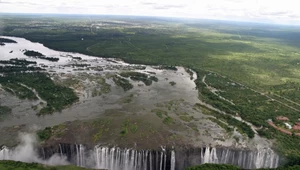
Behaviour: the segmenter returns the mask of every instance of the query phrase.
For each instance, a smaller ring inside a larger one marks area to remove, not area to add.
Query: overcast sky
[[[300,12],[299,8],[300,4],[300,0],[0,0],[0,13],[52,13],[75,14],[106,14],[129,15],[163,16],[180,17],[218,19],[269,22],[284,24],[300,24]]]

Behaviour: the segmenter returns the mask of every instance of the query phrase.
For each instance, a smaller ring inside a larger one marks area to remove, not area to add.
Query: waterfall
[[[81,167],[85,167],[85,150],[84,146],[80,144],[81,145],[76,145],[76,154],[77,152],[76,156],[77,160],[76,158],[77,162],[76,160],[76,165]]]
[[[59,144],[60,154],[61,158],[63,156],[63,152],[62,149],[61,144]],[[44,153],[43,152],[43,154],[44,154]]]
[[[183,148],[167,149],[163,147],[157,150],[140,150],[116,147],[96,146],[91,150],[82,145],[66,144],[60,144],[55,147],[41,148],[39,154],[40,156],[33,159],[33,161],[38,160],[42,163],[50,159],[54,155],[66,158],[69,162],[78,166],[97,169],[121,170],[181,170],[191,166],[207,163],[224,164],[231,164],[236,165],[244,169],[275,168],[279,166],[279,157],[272,149],[268,148],[256,150],[246,150],[218,147],[191,148],[185,149]],[[16,157],[20,155],[18,149],[14,149],[10,150],[6,147],[2,147],[0,150],[0,160],[20,160]],[[26,159],[25,161],[30,161]]]
[[[9,149],[7,147],[3,146],[0,151],[0,160],[5,160],[9,159],[10,155],[9,153]]]
[[[167,154],[165,150],[160,151],[142,150],[138,151],[133,149],[123,149],[112,147],[113,148],[99,146],[95,146],[93,155],[96,163],[94,168],[99,169],[104,169],[117,170],[121,169],[128,170],[162,170],[167,169],[166,165],[167,159]],[[170,159],[172,160],[170,166],[175,170],[175,153],[176,152],[172,151],[172,155]]]
[[[173,149],[171,152],[171,170],[175,170],[175,162],[176,164],[175,156],[175,152]]]
[[[179,169],[185,168],[189,166],[200,164],[208,163],[221,164],[232,164],[240,167],[244,169],[248,169],[271,168],[275,168],[279,166],[279,157],[273,150],[269,148],[256,150],[241,150],[226,148],[215,148],[207,147],[205,148],[201,148],[198,150],[180,151],[176,165],[182,168],[177,168]]]
[[[210,150],[209,152],[210,148],[208,146],[205,150],[203,160],[202,162],[205,163],[213,163],[211,162],[210,161]]]

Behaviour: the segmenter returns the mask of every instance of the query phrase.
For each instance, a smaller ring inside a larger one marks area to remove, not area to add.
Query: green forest
[[[176,70],[176,66],[183,66],[196,72],[198,77],[195,82],[199,91],[199,98],[203,101],[226,113],[227,115],[217,115],[212,112],[218,119],[224,120],[229,124],[236,127],[250,138],[254,137],[254,133],[248,125],[232,119],[233,115],[239,117],[257,127],[258,135],[275,141],[275,150],[287,158],[286,165],[300,165],[300,137],[284,134],[271,127],[266,121],[270,119],[274,120],[278,116],[283,115],[289,118],[292,123],[296,123],[300,117],[300,97],[300,74],[299,70],[300,56],[299,50],[300,44],[300,30],[296,27],[258,24],[206,21],[190,22],[148,18],[147,22],[139,18],[116,18],[106,21],[104,26],[96,28],[91,28],[91,24],[99,24],[103,23],[105,18],[95,16],[92,23],[88,17],[76,18],[19,18],[4,18],[3,35],[24,37],[34,42],[39,42],[52,49],[73,52],[79,52],[84,54],[110,58],[120,58],[127,62],[136,64],[165,65],[164,69]],[[78,99],[71,89],[53,84],[45,74],[34,73],[38,75],[26,74],[21,77],[16,74],[0,78],[1,82],[6,84],[8,80],[25,84],[36,89],[41,97],[47,101],[48,106],[41,110],[41,114],[57,111],[74,102]],[[132,89],[132,85],[125,77],[129,77],[134,80],[143,81],[146,85],[151,83],[144,75],[123,75],[113,77],[113,81],[125,91]],[[114,20],[124,20],[128,24],[116,24]],[[50,93],[53,91],[63,97],[58,98]],[[40,24],[30,25],[38,19]],[[19,68],[8,68],[16,71]],[[214,93],[210,89],[217,89]],[[0,70],[6,71],[0,66]],[[50,23],[51,27],[46,26]]]
[[[60,111],[67,106],[72,104],[78,100],[78,98],[72,89],[60,85],[56,85],[46,73],[36,72],[30,73],[8,73],[1,77],[0,78],[0,83],[4,88],[6,90],[11,93],[15,94],[17,96],[21,99],[25,99],[36,100],[37,96],[31,91],[33,90],[26,88],[29,87],[35,89],[38,94],[41,98],[47,102],[45,107],[42,108],[36,115],[50,114],[54,112]]]

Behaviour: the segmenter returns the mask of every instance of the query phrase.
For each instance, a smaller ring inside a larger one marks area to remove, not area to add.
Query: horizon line
[[[237,20],[228,19],[214,18],[206,18],[186,17],[166,16],[146,15],[137,15],[117,14],[100,14],[102,13],[97,14],[79,13],[26,13],[4,12],[0,12],[0,16],[3,15],[19,15],[17,16],[26,15],[36,15],[34,16],[43,15],[47,15],[52,16],[50,15],[59,16],[57,15],[66,16],[103,16],[122,17],[141,17],[158,18],[156,19],[161,18],[177,20],[184,20],[189,21],[187,20],[194,21],[198,21],[202,20],[219,22],[236,23],[244,23],[262,25],[284,26],[300,27],[300,23],[298,24],[289,24],[281,23],[283,24],[278,23],[258,21]]]

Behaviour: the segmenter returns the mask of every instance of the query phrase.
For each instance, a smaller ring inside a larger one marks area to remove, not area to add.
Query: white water
[[[236,165],[243,168],[248,169],[270,168],[274,168],[278,167],[279,163],[279,157],[273,150],[269,148],[256,150],[256,151],[239,150],[235,150],[224,148],[214,148],[206,147],[205,150],[202,148],[199,158],[201,161],[201,163],[205,163],[226,164],[231,164]]]
[[[203,148],[199,151],[193,153],[189,153],[187,157],[184,155],[186,151],[176,154],[174,149],[167,153],[165,149],[158,151],[145,150],[123,149],[116,147],[107,147],[97,146],[91,151],[87,151],[83,145],[76,145],[76,153],[74,153],[75,160],[74,164],[78,166],[98,169],[121,170],[180,170],[193,165],[208,163],[221,164],[233,164],[245,169],[274,168],[279,167],[279,156],[270,149],[262,149],[254,151],[240,150],[236,150],[225,148],[211,148],[209,147]],[[12,150],[4,147],[0,150],[0,160],[13,160],[27,162],[35,162],[54,165],[59,164],[67,164],[66,159],[60,145],[58,153],[47,160],[41,159],[36,153],[33,144],[23,144]],[[197,162],[189,162],[196,157]],[[180,163],[185,162],[184,165]]]
[[[119,169],[128,170],[165,170],[166,168],[166,163],[167,159],[165,151],[155,152],[153,152],[149,150],[143,150],[139,151],[132,149],[122,149],[115,147],[112,148],[96,146],[94,149],[93,156],[95,160],[96,164],[95,168],[98,169],[121,170]],[[175,152],[173,151],[171,165],[171,170],[175,170]],[[78,155],[82,155],[81,153]],[[81,159],[83,158],[78,158]]]
[[[177,169],[180,170],[189,166],[207,163],[222,164],[232,164],[246,169],[275,168],[279,166],[279,157],[272,149],[262,149],[254,151],[246,150],[237,150],[226,148],[213,148],[209,147],[203,148],[199,152],[191,153],[187,156],[184,155],[186,151],[182,153],[177,153],[177,157],[174,149],[167,153],[163,147],[161,151],[127,149],[123,149],[116,147],[108,147],[96,146],[92,152],[93,155],[87,156],[87,153],[82,145],[77,145],[76,148],[77,153],[76,158],[76,165],[84,167],[91,167],[96,169],[123,170],[173,170]],[[94,159],[94,164],[90,165],[87,160],[91,159]],[[199,161],[193,162],[188,162],[195,157]],[[185,161],[184,165],[180,164]]]
[[[175,152],[173,149],[171,152],[171,170],[175,170],[175,162],[176,164],[175,156]]]
[[[45,160],[40,157],[37,152],[36,147],[37,141],[35,136],[30,134],[22,134],[21,136],[20,134],[21,144],[15,148],[11,150],[4,146],[1,148],[0,153],[0,160],[10,160],[26,162],[31,163],[31,162],[35,162],[43,164],[54,165],[65,165],[69,164],[66,160],[66,156],[62,156],[62,157],[57,154],[52,155],[48,160]]]

